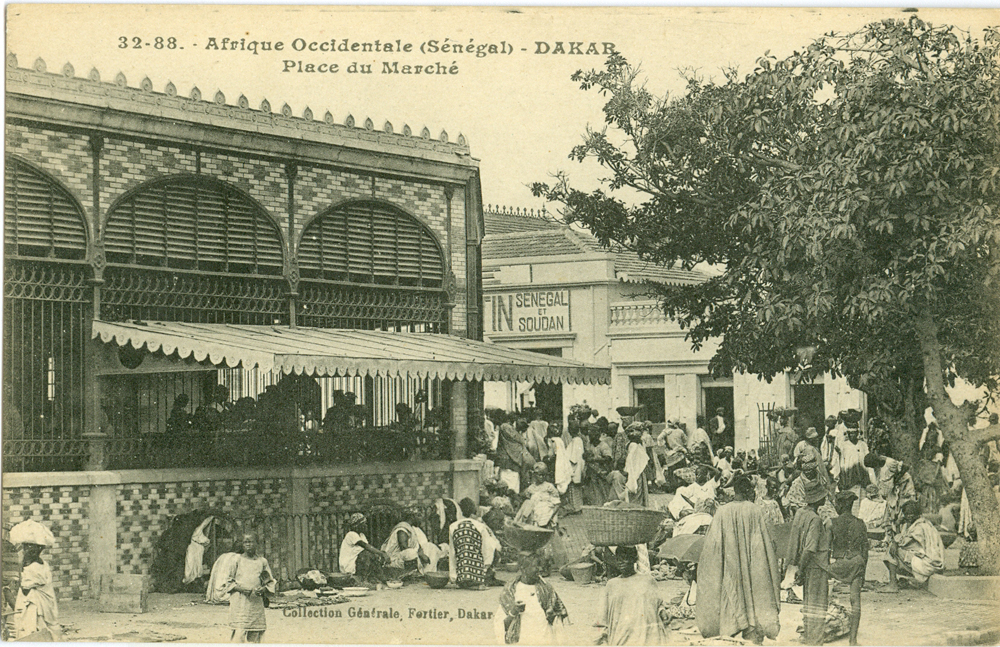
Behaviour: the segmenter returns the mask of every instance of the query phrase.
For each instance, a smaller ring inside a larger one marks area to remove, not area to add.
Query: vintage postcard
[[[6,7],[2,425],[3,640],[388,644],[994,644],[999,634],[1000,509],[992,496],[1000,463],[994,393],[999,367],[990,340],[997,215],[997,11],[992,9],[614,8],[11,4]]]

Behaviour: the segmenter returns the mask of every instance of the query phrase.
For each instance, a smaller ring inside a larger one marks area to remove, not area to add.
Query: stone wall
[[[87,484],[55,486],[36,485],[8,488],[5,483],[2,495],[3,525],[6,530],[18,523],[31,519],[43,521],[52,531],[55,537],[56,546],[42,554],[52,568],[59,596],[68,599],[79,599],[88,593],[89,554],[88,549],[90,530],[89,508],[90,488]]]
[[[235,518],[285,518],[315,514],[341,514],[365,509],[369,505],[390,502],[403,506],[429,506],[438,498],[478,497],[480,464],[470,460],[298,468],[136,470],[109,472],[27,473],[5,475],[3,490],[4,529],[30,518],[49,526],[56,538],[56,545],[46,553],[52,568],[59,599],[86,599],[94,596],[99,575],[112,573],[149,574],[157,540],[175,515],[206,509],[218,509]]]

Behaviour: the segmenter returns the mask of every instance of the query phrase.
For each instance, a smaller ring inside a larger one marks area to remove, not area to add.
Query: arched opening
[[[431,231],[420,221],[395,206],[372,200],[351,202],[333,207],[318,216],[307,225],[300,240],[297,259],[302,279],[299,289],[299,320],[302,325],[320,327],[445,332],[447,325],[446,295],[443,290],[446,263],[441,247]]]
[[[103,238],[108,265],[102,297],[101,318],[108,321],[147,320],[258,324],[287,323],[286,283],[283,278],[283,244],[277,225],[258,204],[231,185],[209,178],[182,176],[148,183],[120,199],[109,212]]]
[[[77,200],[47,174],[16,158],[5,159],[4,230],[5,271],[3,337],[3,467],[9,471],[35,471],[81,469],[88,451],[82,439],[84,408],[84,348],[90,332],[87,251],[87,236],[84,214]]]

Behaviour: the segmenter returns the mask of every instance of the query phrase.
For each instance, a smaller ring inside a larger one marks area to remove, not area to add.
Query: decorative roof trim
[[[314,119],[312,110],[305,106],[301,117],[295,117],[291,108],[285,103],[280,113],[271,112],[271,103],[265,99],[257,110],[252,108],[242,94],[234,105],[228,104],[225,95],[219,90],[204,97],[196,85],[186,97],[168,80],[162,92],[156,92],[147,76],[138,87],[130,87],[123,73],[119,72],[111,83],[101,81],[101,74],[93,68],[87,78],[77,77],[71,64],[64,65],[59,73],[48,72],[46,62],[39,57],[32,68],[19,67],[16,55],[10,52],[7,56],[6,93],[57,99],[85,105],[108,107],[108,100],[127,101],[148,108],[150,116],[163,116],[167,110],[176,110],[187,116],[187,121],[202,122],[197,116],[204,115],[216,125],[219,118],[231,120],[230,128],[251,131],[278,128],[294,129],[300,139],[315,139],[308,134],[339,138],[343,145],[357,145],[363,142],[397,147],[401,155],[413,154],[421,150],[467,157],[470,153],[467,138],[461,134],[452,144],[444,130],[439,138],[431,138],[426,125],[418,137],[408,126],[397,132],[387,121],[384,129],[357,127],[349,114],[343,125],[337,123],[328,110],[321,121]],[[372,124],[371,118],[366,118],[363,124]],[[73,93],[71,98],[63,93]]]
[[[168,322],[116,323],[93,320],[91,337],[109,344],[201,362],[209,362],[218,367],[239,367],[320,376],[410,377],[461,380],[587,384],[609,384],[611,369],[449,335],[424,333],[397,333],[380,331]]]

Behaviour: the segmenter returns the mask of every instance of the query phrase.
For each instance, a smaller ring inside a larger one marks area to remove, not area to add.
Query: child
[[[632,546],[618,546],[615,554],[621,576],[608,581],[605,589],[601,619],[597,624],[603,628],[597,645],[623,645],[630,644],[663,645],[668,644],[666,606],[659,593],[656,582],[652,574],[636,574],[637,549]]]
[[[850,595],[851,609],[849,635],[850,646],[858,645],[857,638],[861,614],[861,592],[867,566],[869,546],[866,524],[852,514],[853,504],[857,497],[852,491],[843,491],[836,496],[836,509],[839,515],[832,520],[831,555],[834,561],[830,562],[829,571],[830,575],[839,580],[850,585]]]
[[[225,589],[230,595],[229,623],[233,630],[231,638],[232,642],[260,643],[266,629],[265,606],[265,596],[276,593],[276,581],[273,577],[266,559],[257,554],[256,536],[247,532],[243,537],[243,553],[233,563],[230,569]]]
[[[566,608],[552,586],[540,577],[540,558],[538,554],[524,552],[519,557],[519,576],[506,585],[501,595],[499,608],[495,616],[494,626],[498,643],[516,644],[522,641],[534,645],[559,645],[559,631],[568,616]]]

